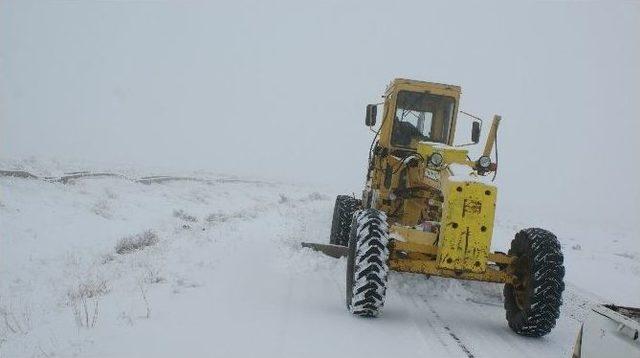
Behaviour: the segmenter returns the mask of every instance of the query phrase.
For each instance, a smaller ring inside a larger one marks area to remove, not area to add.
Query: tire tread
[[[365,209],[355,213],[350,232],[348,265],[347,270],[347,307],[352,314],[364,317],[377,317],[381,312],[385,301],[387,277],[389,269],[387,263],[389,252],[388,246],[389,242],[388,226],[386,220],[386,216],[383,212],[373,209]]]

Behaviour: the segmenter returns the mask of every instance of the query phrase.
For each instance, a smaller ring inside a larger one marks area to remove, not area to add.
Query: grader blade
[[[309,248],[315,251],[317,251],[329,256],[336,258],[345,257],[347,256],[348,248],[344,246],[339,245],[327,244],[314,243],[302,242],[302,247]]]

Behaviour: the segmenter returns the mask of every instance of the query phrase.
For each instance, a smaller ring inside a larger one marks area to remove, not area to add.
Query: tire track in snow
[[[440,322],[442,326],[449,335],[454,341],[459,348],[466,354],[468,358],[475,358],[475,356],[467,346],[467,344],[460,339],[450,327],[446,324],[442,318],[437,312],[429,303],[425,301],[425,304],[432,313],[435,318]]]
[[[410,321],[416,329],[419,336],[427,349],[433,350],[435,342],[441,349],[445,351],[449,357],[462,356],[459,348],[457,344],[444,328],[442,324],[438,325],[430,319],[432,314],[432,310],[423,310],[425,302],[415,295],[406,295],[396,290],[393,291],[400,297],[403,307],[407,308]],[[416,311],[428,314],[428,317],[416,313]]]
[[[453,332],[448,326],[444,326],[444,328],[449,334],[456,342],[461,349],[466,353],[469,358],[473,358],[475,357],[469,350],[461,340]]]
[[[395,291],[400,295],[411,312],[410,317],[419,332],[424,336],[424,340],[432,345],[436,343],[444,348],[449,352],[449,356],[471,357],[475,358],[502,354],[525,357],[533,355],[516,344],[521,337],[516,337],[508,334],[494,334],[489,325],[494,322],[497,309],[491,309],[487,310],[487,306],[500,306],[486,303],[474,303],[467,299],[464,303],[458,302],[452,302],[443,297],[420,294],[415,292],[406,292],[396,289]],[[455,321],[465,317],[482,320],[482,317],[487,317],[487,329],[470,330],[468,326],[462,326]],[[452,314],[453,322],[446,318],[446,314]],[[490,342],[489,349],[483,342]],[[424,312],[421,316],[416,312]],[[433,286],[428,289],[438,289]]]
[[[425,305],[431,310],[434,315],[453,338],[457,338],[460,342],[469,352],[468,357],[479,358],[477,357],[495,356],[496,354],[523,357],[535,357],[540,356],[541,352],[536,353],[536,350],[527,350],[525,344],[534,343],[527,337],[523,337],[513,334],[506,326],[506,321],[504,330],[494,333],[490,328],[491,321],[495,321],[496,314],[503,314],[501,305],[497,307],[495,305],[484,303],[479,303],[466,299],[464,303],[458,303],[455,308],[456,316],[452,323],[437,312],[444,307],[451,305],[451,303],[446,301],[437,300],[432,303],[425,301]],[[462,316],[477,316],[481,320],[486,321],[487,327],[478,330],[474,330],[465,325],[460,326],[460,322],[456,323],[455,319]],[[488,309],[488,307],[496,307],[496,309]]]

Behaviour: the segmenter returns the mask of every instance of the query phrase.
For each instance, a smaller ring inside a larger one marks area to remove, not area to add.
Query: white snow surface
[[[391,273],[384,312],[378,319],[362,319],[349,314],[344,303],[346,259],[333,259],[300,247],[302,241],[327,243],[335,194],[322,188],[247,180],[210,182],[182,180],[143,184],[120,178],[86,178],[64,184],[32,179],[0,177],[0,357],[394,357],[399,356],[460,357],[569,357],[583,315],[592,304],[604,302],[640,306],[640,254],[636,233],[607,227],[602,223],[576,225],[560,217],[532,222],[525,212],[499,209],[492,249],[504,252],[517,229],[543,224],[559,236],[565,255],[567,285],[561,317],[556,328],[545,338],[533,339],[516,336],[506,325],[500,285]],[[4,161],[0,169],[26,168],[44,175],[55,175],[65,171],[58,166]],[[133,241],[145,233],[151,238],[137,250],[116,254],[116,246],[125,237]],[[209,179],[220,178],[208,173],[170,173]],[[127,171],[126,175],[158,175]]]

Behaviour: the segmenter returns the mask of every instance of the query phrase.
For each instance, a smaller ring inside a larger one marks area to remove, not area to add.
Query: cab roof
[[[459,99],[461,92],[461,86],[431,82],[415,80],[401,78],[397,78],[392,80],[387,87],[386,93],[388,94],[394,91],[405,90],[423,92],[430,92],[436,94],[448,95]]]

